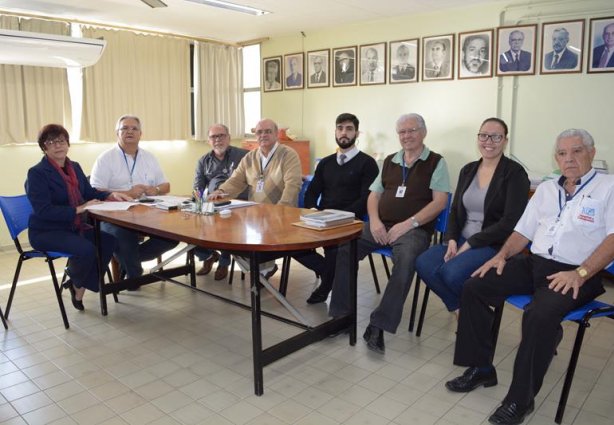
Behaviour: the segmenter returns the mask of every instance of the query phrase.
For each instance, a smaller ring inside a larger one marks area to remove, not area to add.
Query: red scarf
[[[69,201],[70,206],[75,208],[84,203],[81,193],[80,193],[78,180],[72,163],[68,157],[65,160],[65,165],[63,169],[55,160],[47,159],[60,175],[66,184]],[[80,233],[89,228],[89,227],[85,222],[84,217],[85,213],[75,215],[74,224]]]

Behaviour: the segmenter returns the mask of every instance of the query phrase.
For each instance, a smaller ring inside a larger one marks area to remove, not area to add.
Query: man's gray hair
[[[117,121],[115,128],[115,131],[119,131],[120,129],[121,122],[126,119],[133,119],[138,122],[139,130],[142,130],[141,123],[139,117],[132,115],[125,114],[127,115],[122,115]]]
[[[589,148],[594,148],[594,140],[590,133],[583,129],[578,129],[572,128],[562,131],[558,136],[556,140],[555,149],[558,149],[559,143],[560,140],[565,138],[578,137],[582,140],[583,145]]]
[[[225,129],[226,134],[230,134],[228,127],[226,125],[219,123],[218,123],[211,125],[209,128],[209,130],[214,127],[221,127]]]
[[[396,123],[396,127],[397,131],[398,129],[402,123],[410,119],[413,119],[417,121],[419,127],[425,129],[426,131],[426,125],[423,117],[420,115],[416,113],[407,113],[409,114],[404,114],[399,117]]]

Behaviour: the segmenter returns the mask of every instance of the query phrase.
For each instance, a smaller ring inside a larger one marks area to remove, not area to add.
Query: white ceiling
[[[138,0],[0,0],[0,11],[41,15],[88,22],[124,26],[236,43],[257,39],[312,31],[334,26],[364,21],[490,2],[494,0],[237,0],[233,2],[273,12],[263,16],[253,16],[203,5],[183,0],[163,0],[169,7],[153,9]]]

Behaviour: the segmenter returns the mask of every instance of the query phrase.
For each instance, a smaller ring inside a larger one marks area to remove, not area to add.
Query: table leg
[[[259,396],[263,394],[263,373],[262,350],[261,310],[260,301],[260,295],[259,278],[260,274],[259,267],[259,260],[257,251],[250,254],[250,276],[251,298],[253,355],[254,375],[255,394]]]
[[[97,263],[99,282],[99,292],[101,312],[102,316],[106,316],[108,312],[107,310],[106,295],[105,290],[104,275],[102,261],[100,251],[101,253],[100,221],[95,219],[94,220],[94,234],[96,249]]]
[[[357,330],[357,271],[358,267],[357,254],[357,239],[352,239],[350,243],[350,259],[349,263],[350,289],[351,315],[350,336],[350,345],[354,346],[356,344]]]

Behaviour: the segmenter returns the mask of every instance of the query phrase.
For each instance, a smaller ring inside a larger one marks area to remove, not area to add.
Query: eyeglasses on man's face
[[[223,139],[228,135],[226,134],[212,134],[214,135],[210,135],[207,137],[211,140],[219,140]]]
[[[62,138],[58,138],[56,139],[48,140],[44,142],[44,145],[48,147],[55,146],[55,145],[62,146],[67,144],[68,143],[66,139]]]
[[[417,128],[404,129],[398,130],[397,133],[400,136],[412,135],[412,136],[418,133],[421,129],[421,127],[415,127]]]
[[[273,129],[259,129],[261,130],[256,130],[255,133],[258,136],[265,135],[269,135],[273,134]]]
[[[479,141],[484,143],[488,141],[489,138],[493,143],[495,143],[496,144],[502,142],[505,136],[501,134],[478,133],[477,136]]]
[[[136,132],[140,131],[140,128],[136,126],[123,126],[118,130],[121,132],[127,132],[131,131]]]

